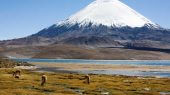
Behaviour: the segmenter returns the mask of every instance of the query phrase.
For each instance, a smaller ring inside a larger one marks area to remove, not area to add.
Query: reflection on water
[[[92,73],[93,74],[105,74],[116,75],[120,75],[135,76],[153,76],[166,77],[170,77],[170,72],[158,71],[153,71],[155,72],[151,71],[153,72],[148,71],[144,72],[140,71],[136,71],[132,70],[134,71],[130,70],[99,70],[95,71],[97,70],[94,71],[90,70],[92,71],[88,70],[87,70],[85,71],[78,71],[81,73],[88,74]]]
[[[56,63],[77,63],[81,64],[79,63],[84,64],[122,64],[137,65],[155,65],[160,66],[158,65],[163,66],[170,66],[170,60],[90,60],[74,59],[12,59],[17,61],[32,62],[41,62]]]
[[[66,70],[61,68],[51,67],[40,67],[42,68],[38,68],[37,71],[40,72],[50,72],[65,73],[74,73],[89,74],[99,74],[114,75],[119,75],[134,76],[151,76],[156,77],[154,76],[159,77],[170,77],[170,72],[166,71],[145,71],[129,70]]]
[[[135,65],[143,65],[160,66],[170,66],[170,60],[158,60],[152,61],[154,60],[147,61],[137,60],[139,61],[135,60],[137,61],[131,60],[88,60],[72,59],[13,59],[17,61],[32,62],[46,62],[50,64],[55,63],[55,64],[59,63],[63,63],[67,64],[67,63],[84,64],[118,64]],[[39,71],[44,71],[51,72],[49,71],[56,72],[64,72],[68,73],[68,72],[72,73],[76,73],[91,74],[109,74],[113,75],[114,74],[119,75],[136,76],[153,76],[166,77],[170,77],[170,72],[168,71],[146,71],[130,70],[72,70],[70,71],[66,70],[61,69],[63,68],[58,68],[52,67],[54,68],[48,67],[42,67],[44,68],[39,68]]]

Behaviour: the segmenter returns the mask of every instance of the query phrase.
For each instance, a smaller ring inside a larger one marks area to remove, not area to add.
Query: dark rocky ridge
[[[91,23],[87,25],[83,26],[79,26],[79,24],[71,25],[67,24],[61,25],[53,25],[50,27],[42,30],[35,34],[31,35],[27,37],[17,39],[2,41],[0,41],[0,46],[27,46],[45,46],[59,44],[66,44],[78,46],[102,47],[123,47],[127,48],[134,49],[138,48],[146,50],[146,48],[166,49],[170,49],[170,31],[166,29],[160,28],[155,28],[151,26],[153,25],[146,25],[142,27],[130,28],[132,27],[117,27],[111,26],[113,27],[109,27],[102,25],[96,26]]]
[[[147,25],[143,27],[136,28],[126,27],[121,27],[121,28],[102,26],[104,25],[95,26],[90,23],[91,24],[89,24],[85,26],[79,26],[79,24],[71,25],[53,25],[50,27],[46,29],[44,29],[37,33],[27,37],[18,39],[9,40],[0,42],[0,45],[41,45],[60,44],[64,44],[83,45],[89,46],[106,47],[128,47],[126,46],[135,47],[142,47],[161,48],[169,48],[170,46],[170,31],[166,29],[160,28],[153,28],[150,24],[150,26]]]

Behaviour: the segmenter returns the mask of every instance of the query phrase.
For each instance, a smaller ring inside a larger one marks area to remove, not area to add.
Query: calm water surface
[[[55,63],[55,64],[59,63],[68,64],[66,63],[83,64],[114,64],[119,65],[117,64],[124,65],[122,64],[131,65],[142,65],[159,66],[170,66],[170,60],[89,60],[73,59],[13,59],[17,61],[32,62],[45,62],[51,64]],[[120,75],[137,76],[153,76],[166,77],[170,77],[170,72],[168,71],[139,71],[135,70],[137,71],[121,70],[81,70],[81,71],[76,70],[73,72],[76,72],[86,74],[92,73],[93,74],[116,74]],[[61,69],[54,68],[42,67],[44,68],[40,68],[39,71],[46,71],[59,72],[60,70]],[[71,70],[70,72],[72,72]]]
[[[149,65],[164,66],[170,66],[170,60],[90,60],[74,59],[13,59],[17,61],[32,62],[40,62],[55,63],[71,63],[86,64],[122,64],[137,65]]]

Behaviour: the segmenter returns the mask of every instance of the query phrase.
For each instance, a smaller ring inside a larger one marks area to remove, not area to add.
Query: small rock
[[[150,88],[144,88],[145,91],[150,91]]]
[[[160,92],[160,95],[170,95],[170,92]]]
[[[101,92],[101,95],[109,95],[109,92]]]

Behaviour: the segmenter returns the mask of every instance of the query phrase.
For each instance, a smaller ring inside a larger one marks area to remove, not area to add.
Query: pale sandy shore
[[[59,69],[72,71],[73,70],[123,70],[138,71],[165,71],[170,72],[170,66],[148,66],[144,65],[146,66],[140,65],[120,65],[104,64],[80,64],[68,63],[70,64],[66,63],[31,63],[34,65],[41,67],[57,68]]]

